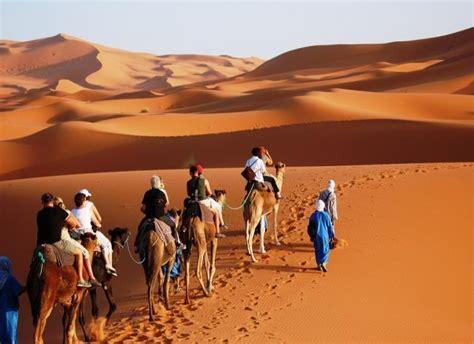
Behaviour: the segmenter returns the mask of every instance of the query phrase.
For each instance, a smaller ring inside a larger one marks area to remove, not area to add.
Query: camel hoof
[[[256,263],[257,261],[257,259],[256,258],[252,256],[252,262]]]
[[[263,250],[261,249],[258,251],[262,254],[268,253],[267,252],[264,248]]]
[[[154,322],[155,320],[154,316],[149,316],[149,322]]]

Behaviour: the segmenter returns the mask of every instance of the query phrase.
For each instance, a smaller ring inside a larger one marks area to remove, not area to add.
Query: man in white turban
[[[327,273],[327,264],[329,256],[331,239],[334,238],[334,231],[332,223],[328,213],[324,211],[325,203],[321,200],[317,200],[316,205],[316,211],[310,216],[308,227],[308,234],[314,245],[317,269]]]
[[[331,221],[333,225],[338,218],[337,207],[337,202],[336,198],[335,189],[336,184],[334,180],[330,179],[328,182],[328,185],[326,189],[320,192],[319,199],[325,203],[325,211],[329,214]]]

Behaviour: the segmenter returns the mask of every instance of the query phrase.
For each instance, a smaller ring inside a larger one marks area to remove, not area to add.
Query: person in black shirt
[[[142,201],[141,211],[145,216],[140,223],[135,241],[135,245],[137,248],[143,234],[143,230],[142,225],[145,220],[155,218],[166,223],[171,229],[173,235],[179,246],[180,244],[179,237],[176,230],[176,226],[175,222],[170,218],[172,217],[166,215],[165,208],[168,201],[166,194],[159,189],[161,185],[161,181],[159,177],[154,175],[152,176],[150,181],[151,185],[151,189],[147,190],[144,195]]]
[[[79,225],[76,219],[63,209],[59,207],[55,207],[53,202],[54,196],[48,192],[42,195],[41,200],[43,207],[37,214],[37,246],[48,244],[56,246],[62,246],[57,244],[62,240],[61,233],[64,227],[75,228]],[[78,282],[77,287],[91,287],[90,283],[85,281],[83,275],[83,259],[82,254],[79,250],[75,255],[77,263]]]

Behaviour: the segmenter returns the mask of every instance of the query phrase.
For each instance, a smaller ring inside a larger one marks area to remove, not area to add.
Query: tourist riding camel
[[[86,189],[81,189],[78,193],[84,194],[86,198],[85,204],[86,208],[89,208],[93,213],[97,221],[101,224],[102,224],[102,218],[97,208],[93,202],[91,201],[92,195],[92,193]],[[94,223],[92,223],[94,230]]]
[[[273,213],[274,240],[276,245],[280,245],[278,238],[277,227],[278,229],[277,217],[279,209],[279,203],[281,198],[280,191],[282,187],[285,170],[285,164],[280,162],[274,164],[276,171],[276,179],[267,175],[267,180],[265,180],[263,175],[266,171],[265,162],[261,159],[266,156],[267,163],[273,162],[267,150],[263,147],[256,147],[252,149],[252,157],[246,162],[246,166],[241,175],[248,181],[246,187],[247,193],[243,208],[243,213],[246,230],[246,235],[247,249],[252,261],[256,261],[253,251],[253,238],[258,224],[260,224],[260,253],[266,253],[264,242],[265,232],[264,220],[266,215]],[[272,193],[269,188],[264,182],[272,183]]]
[[[162,191],[163,184],[160,177],[153,175],[150,180],[151,188],[144,193],[140,210],[145,215],[139,225],[137,235],[135,241],[136,252],[139,252],[143,237],[147,228],[147,221],[157,219],[169,226],[177,246],[180,247],[181,243],[176,228],[176,222],[169,216],[168,216],[165,210],[168,202],[168,198],[166,193]]]
[[[201,164],[197,164],[190,167],[189,172],[191,179],[187,183],[187,192],[188,196],[191,200],[199,202],[203,206],[202,209],[204,221],[206,221],[206,211],[211,213],[214,224],[216,228],[218,238],[223,238],[226,236],[220,232],[221,221],[220,223],[221,215],[219,212],[218,207],[216,207],[216,201],[211,197],[212,193],[209,181],[203,176],[203,168]]]
[[[252,157],[246,161],[245,166],[246,169],[250,168],[253,172],[253,179],[249,181],[246,187],[247,192],[252,186],[263,188],[265,182],[270,183],[277,199],[281,198],[280,188],[275,177],[268,173],[265,166],[273,166],[273,161],[267,149],[262,146],[254,147],[251,151]]]
[[[79,225],[76,230],[79,234],[92,233],[96,235],[98,243],[102,251],[103,257],[105,261],[107,272],[112,275],[117,276],[117,272],[113,266],[113,251],[111,242],[101,231],[101,225],[95,216],[90,206],[86,205],[86,196],[82,193],[77,193],[74,198],[74,200],[76,207],[71,210],[72,214],[77,218]],[[95,226],[96,230],[93,230],[93,225]]]
[[[63,228],[66,226],[72,229],[77,228],[80,226],[79,222],[65,210],[59,207],[55,207],[53,202],[54,196],[48,192],[42,195],[41,200],[43,208],[37,213],[37,225],[38,229],[37,234],[37,246],[45,244],[50,244],[61,250],[74,255],[77,263],[78,287],[86,288],[91,287],[91,283],[98,284],[98,282],[90,276],[91,278],[90,283],[84,279],[83,272],[83,250],[76,245],[73,244],[68,240],[63,239]]]
[[[89,255],[89,253],[85,247],[81,245],[78,241],[74,240],[70,235],[70,230],[67,226],[63,226],[61,233],[61,240],[67,244],[62,244],[62,247],[71,247],[69,246],[75,247],[82,252],[83,259],[86,270],[90,278],[94,285],[99,285],[94,275],[92,267],[92,259]],[[58,207],[66,211],[73,220],[79,223],[72,213],[67,208],[62,198],[56,195],[53,200],[54,207]],[[72,233],[75,229],[71,229]]]

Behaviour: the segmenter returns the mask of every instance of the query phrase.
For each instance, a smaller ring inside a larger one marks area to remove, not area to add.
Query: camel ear
[[[113,230],[109,230],[108,232],[110,236],[113,234]]]
[[[177,215],[180,216],[181,216],[182,212],[182,210],[180,209],[177,210]]]

